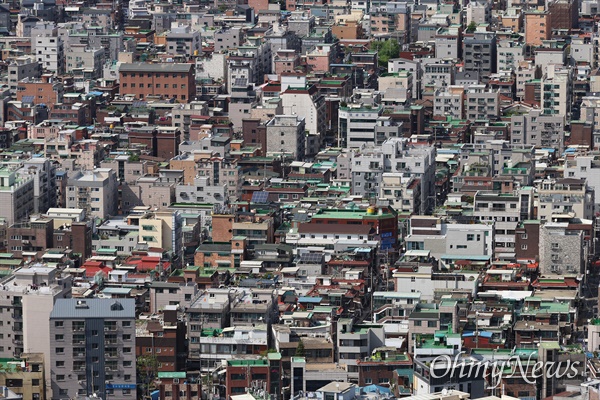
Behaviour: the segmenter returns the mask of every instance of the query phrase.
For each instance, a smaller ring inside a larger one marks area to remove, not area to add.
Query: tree
[[[395,58],[399,57],[400,51],[400,47],[397,41],[393,39],[389,39],[384,41],[376,41],[371,44],[371,49],[378,52],[378,60],[380,63],[380,65],[385,65],[387,69],[387,64],[389,60]]]
[[[158,371],[158,360],[156,356],[152,354],[147,355],[143,355],[137,358],[137,362],[136,362],[138,382],[140,383],[140,388],[143,388],[143,392],[148,398],[150,395],[150,383],[156,378]]]
[[[296,357],[303,357],[305,353],[304,343],[301,339],[296,349],[295,354]]]
[[[477,27],[477,23],[474,21],[472,21],[467,27],[467,33],[471,33],[475,32],[475,31]]]

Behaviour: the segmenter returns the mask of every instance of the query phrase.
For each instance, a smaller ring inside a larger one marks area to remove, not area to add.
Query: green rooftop
[[[238,367],[251,366],[268,366],[268,361],[265,359],[253,359],[249,360],[237,359],[235,360],[228,360],[227,362],[228,366]]]

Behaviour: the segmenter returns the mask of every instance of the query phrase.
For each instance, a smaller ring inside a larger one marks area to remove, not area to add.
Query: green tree
[[[301,339],[296,349],[295,354],[296,357],[303,357],[305,354],[305,349],[304,344],[302,340]]]
[[[158,358],[154,355],[143,355],[138,357],[136,362],[137,372],[137,378],[143,393],[148,397],[150,396],[150,390],[151,384],[157,376],[158,370]]]
[[[376,41],[371,44],[371,49],[378,52],[378,60],[381,66],[385,66],[387,69],[387,64],[390,59],[397,58],[400,53],[400,47],[397,41],[393,39],[389,39],[384,41]]]
[[[471,33],[475,32],[475,31],[477,27],[477,23],[474,21],[472,21],[467,27],[467,33]]]

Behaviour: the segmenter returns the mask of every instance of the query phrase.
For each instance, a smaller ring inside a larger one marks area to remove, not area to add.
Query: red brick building
[[[129,63],[121,65],[119,69],[120,79],[120,95],[128,94],[133,95],[137,98],[144,99],[149,96],[154,96],[161,97],[165,99],[173,99],[184,103],[194,99],[196,92],[194,64],[172,63],[151,64],[149,63]]]

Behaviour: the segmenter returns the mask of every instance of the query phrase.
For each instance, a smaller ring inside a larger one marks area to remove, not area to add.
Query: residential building
[[[488,82],[492,74],[496,72],[496,61],[497,55],[496,34],[488,32],[476,32],[471,36],[466,36],[463,41],[464,72],[477,72],[482,82]]]
[[[36,36],[35,39],[36,60],[42,67],[46,71],[48,71],[58,75],[64,74],[65,70],[65,53],[63,41],[62,37],[52,36]]]
[[[129,94],[140,99],[145,99],[149,96],[155,96],[159,98],[169,99],[173,99],[178,102],[187,102],[194,99],[196,92],[196,84],[195,79],[194,64],[163,63],[159,64],[139,63],[122,63],[119,68],[119,73],[120,91],[123,96]]]
[[[562,68],[558,69],[557,66],[549,66],[546,73],[543,77],[541,83],[542,107],[544,115],[554,115],[569,116],[571,109],[572,84],[571,73],[570,69]]]
[[[24,56],[22,57],[18,57],[12,60],[8,67],[9,87],[12,93],[16,94],[17,90],[18,82],[26,78],[38,79],[41,75],[42,71],[41,65],[34,56]]]
[[[294,159],[299,160],[303,159],[306,152],[306,136],[305,117],[294,115],[277,115],[266,124],[267,148],[267,154],[291,156]]]
[[[540,246],[539,250],[540,266],[540,273],[546,275],[578,275],[584,272],[584,246],[583,231],[568,230],[568,223],[558,222],[547,222],[540,226]]]
[[[569,215],[572,217],[583,219],[592,219],[594,215],[594,206],[595,202],[593,189],[589,187],[584,179],[567,178],[561,179],[545,179],[539,184],[538,199],[539,204],[538,213],[538,218],[543,222],[549,222],[554,221],[555,217]]]
[[[526,114],[515,115],[511,116],[511,141],[513,145],[532,145],[536,147],[544,147],[546,148],[555,147],[561,152],[564,148],[565,115],[544,114],[542,110],[538,109],[533,109]]]
[[[464,86],[452,85],[442,89],[436,90],[434,94],[434,104],[433,109],[434,115],[441,116],[450,117],[454,119],[464,119],[465,94],[465,90]]]
[[[543,11],[533,10],[524,12],[525,36],[525,44],[532,46],[538,47],[543,45],[543,41],[550,39],[552,34],[551,15],[549,11]]]
[[[0,209],[0,217],[4,218],[9,225],[27,218],[34,210],[34,184],[35,178],[31,175],[19,175],[15,169],[10,167],[0,167],[0,203],[4,205]]]
[[[86,215],[98,217],[103,219],[113,215],[117,215],[117,205],[118,195],[117,190],[118,184],[116,174],[114,170],[106,168],[98,168],[91,171],[76,171],[69,179],[67,183],[66,196],[66,208],[78,208],[86,210]]]
[[[465,117],[470,121],[483,120],[494,121],[498,119],[500,114],[500,91],[486,90],[485,85],[470,85],[466,91],[465,102]]]
[[[94,298],[92,299],[60,299],[56,301],[49,319],[49,334],[52,351],[50,356],[51,368],[52,399],[61,399],[65,397],[88,396],[100,393],[104,398],[108,395],[114,399],[134,399],[136,395],[136,316],[134,299],[110,299]]]

